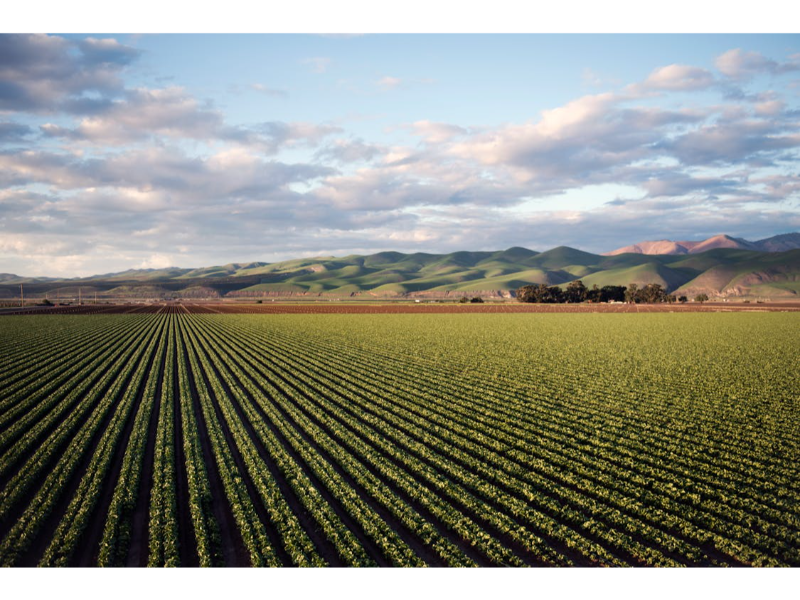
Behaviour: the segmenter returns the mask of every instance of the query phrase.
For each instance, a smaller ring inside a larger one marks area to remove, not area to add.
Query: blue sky
[[[190,266],[394,250],[435,252],[500,249],[518,245],[540,250],[563,244],[598,253],[646,239],[702,239],[721,232],[753,240],[800,229],[798,154],[800,140],[800,35],[289,35],[20,35],[0,35],[0,271],[31,275],[81,275],[143,267]]]

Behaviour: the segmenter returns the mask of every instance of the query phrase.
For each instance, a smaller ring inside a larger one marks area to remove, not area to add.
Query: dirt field
[[[326,302],[287,303],[271,302],[267,304],[179,303],[99,305],[47,307],[32,307],[0,310],[0,315],[50,314],[54,315],[77,314],[204,314],[446,314],[469,313],[660,313],[709,312],[800,312],[800,303],[757,303],[753,304],[737,303],[639,304],[541,304],[503,303],[467,304],[449,303],[445,304],[421,303],[367,303],[357,304]]]

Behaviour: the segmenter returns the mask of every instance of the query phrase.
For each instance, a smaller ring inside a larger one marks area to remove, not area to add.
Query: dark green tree
[[[606,286],[603,286],[600,291],[600,302],[626,302],[626,292],[627,288],[624,286],[615,286],[610,285]]]
[[[666,292],[665,291],[660,284],[654,283],[648,283],[638,292],[639,301],[646,303],[659,303],[665,301]]]
[[[569,283],[563,293],[565,301],[569,303],[579,303],[586,300],[588,290],[587,289],[580,279]]]
[[[640,302],[638,291],[639,293],[638,284],[634,283],[631,283],[625,292],[624,297],[625,302],[630,303],[636,303]]]
[[[516,295],[518,301],[532,303],[556,303],[563,302],[563,294],[558,286],[549,287],[544,283],[525,286],[518,289]]]

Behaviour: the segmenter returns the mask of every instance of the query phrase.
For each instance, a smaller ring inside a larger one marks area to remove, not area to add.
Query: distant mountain
[[[782,252],[794,249],[800,248],[800,233],[795,232],[786,234],[778,235],[756,242],[756,244],[760,250],[768,252]]]
[[[16,285],[28,283],[35,283],[52,281],[56,281],[58,278],[46,277],[25,277],[8,273],[0,273],[0,284],[14,284]]]
[[[344,298],[349,297],[375,298],[412,297],[442,298],[474,295],[511,297],[519,287],[531,284],[564,285],[579,278],[588,286],[660,283],[666,290],[690,296],[705,292],[710,298],[739,297],[800,298],[800,248],[768,253],[765,248],[783,248],[797,242],[798,234],[789,234],[755,242],[720,236],[692,243],[681,252],[650,254],[643,251],[598,255],[563,246],[541,253],[518,247],[500,251],[464,251],[447,254],[384,252],[368,255],[305,258],[274,263],[252,262],[193,269],[179,268],[132,270],[80,279],[36,281],[6,274],[0,276],[0,297],[18,298],[20,282],[24,283],[26,298],[52,294],[63,300],[82,292],[83,297],[148,298],[188,298],[211,297],[249,298],[306,297]]]
[[[780,252],[800,248],[800,233],[788,233],[753,242],[725,235],[717,235],[700,242],[692,241],[680,241],[662,240],[641,242],[606,253],[603,255],[610,256],[629,253],[653,255],[678,255],[699,253],[719,248],[723,248],[769,252]]]

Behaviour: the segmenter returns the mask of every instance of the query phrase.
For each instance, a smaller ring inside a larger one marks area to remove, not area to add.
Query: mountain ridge
[[[76,279],[58,280],[35,278],[14,280],[10,274],[0,274],[0,298],[19,298],[19,283],[24,284],[26,298],[45,297],[49,294],[60,299],[97,294],[98,298],[199,298],[203,297],[254,298],[299,297],[303,296],[385,298],[448,297],[468,294],[511,298],[520,287],[533,284],[562,285],[580,279],[588,286],[659,283],[669,292],[688,295],[706,292],[711,298],[756,297],[800,299],[800,249],[771,252],[738,248],[715,248],[701,252],[674,254],[625,253],[613,255],[598,255],[561,245],[542,253],[518,247],[495,251],[463,251],[446,254],[385,252],[368,255],[302,258],[274,263],[254,262],[199,268],[140,269]],[[779,239],[769,238],[774,247],[782,247],[793,240],[791,235]]]
[[[699,253],[718,248],[726,248],[767,252],[777,252],[800,248],[800,233],[794,232],[774,236],[753,242],[724,234],[719,234],[701,241],[684,241],[660,240],[639,242],[602,254],[606,256],[613,256],[621,254],[672,255],[690,254]]]

